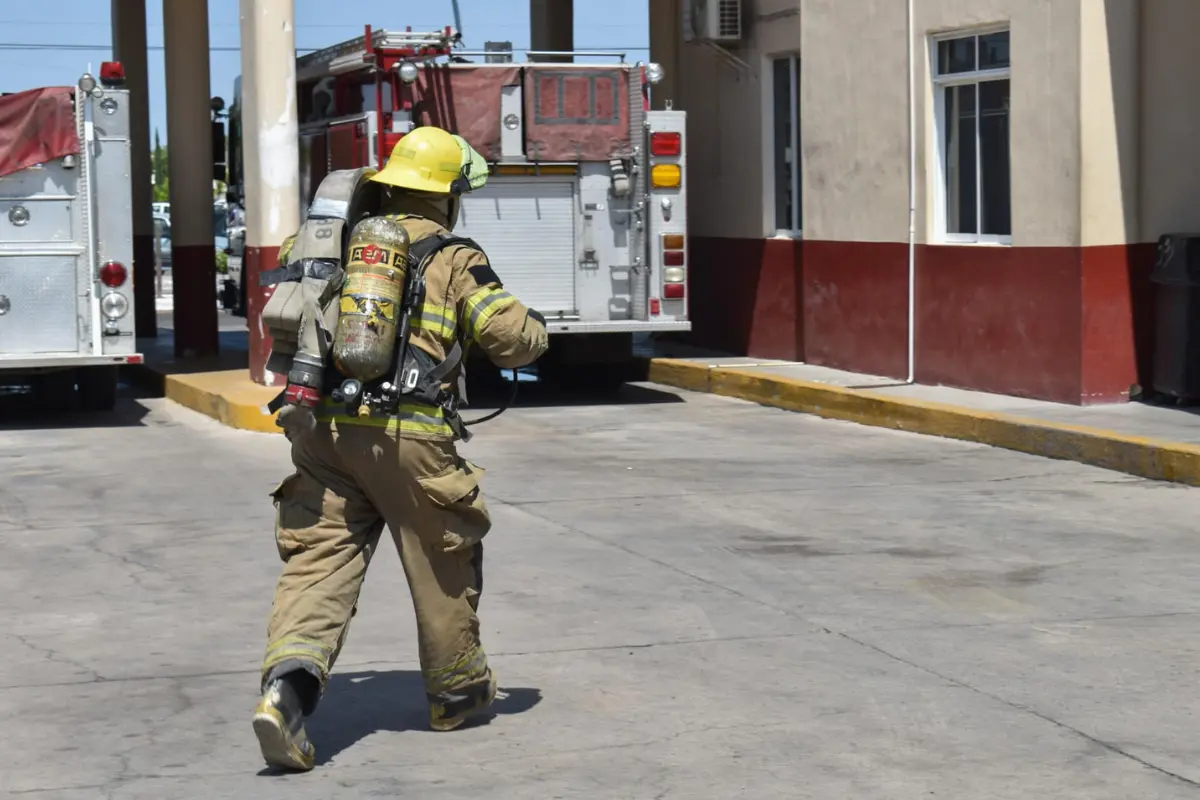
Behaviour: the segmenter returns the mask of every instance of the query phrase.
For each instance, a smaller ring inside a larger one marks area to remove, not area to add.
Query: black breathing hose
[[[515,367],[512,371],[512,389],[509,396],[499,409],[487,415],[477,419],[469,421],[464,420],[463,424],[468,427],[492,420],[499,416],[510,407],[516,398],[519,383],[518,378],[518,371]]]

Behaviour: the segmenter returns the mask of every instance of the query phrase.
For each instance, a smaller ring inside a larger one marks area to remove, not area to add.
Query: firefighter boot
[[[428,696],[430,707],[430,725],[434,731],[443,732],[451,731],[459,727],[469,719],[486,711],[495,699],[497,691],[497,682],[494,674],[489,668],[486,682],[458,690],[451,691]]]
[[[253,728],[258,739],[263,757],[269,765],[285,769],[307,771],[314,767],[315,749],[308,739],[303,723],[305,704],[294,682],[285,676],[270,681],[264,690],[253,717]]]

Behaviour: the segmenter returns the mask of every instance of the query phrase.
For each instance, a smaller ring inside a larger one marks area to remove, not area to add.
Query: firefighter
[[[346,637],[367,568],[386,525],[401,558],[415,607],[420,661],[432,730],[449,732],[489,707],[498,687],[481,642],[477,611],[482,589],[482,541],[492,522],[479,488],[482,469],[459,456],[454,443],[464,433],[452,403],[442,406],[402,403],[389,416],[357,415],[329,397],[316,408],[316,426],[306,433],[288,432],[295,471],[274,490],[277,546],[284,566],[276,588],[268,626],[268,642],[261,672],[263,693],[252,720],[265,760],[274,767],[311,770],[316,752],[304,729],[304,718],[313,713]],[[432,362],[445,364],[455,345],[477,346],[500,368],[520,367],[534,362],[549,346],[543,318],[506,291],[483,251],[466,239],[430,255],[425,272],[424,301],[413,318],[409,343]],[[461,139],[437,127],[420,127],[397,143],[385,168],[373,176],[383,196],[379,215],[397,221],[415,250],[427,237],[449,234],[457,220],[460,195],[487,180],[487,163]],[[453,397],[461,362],[451,371],[437,373]]]

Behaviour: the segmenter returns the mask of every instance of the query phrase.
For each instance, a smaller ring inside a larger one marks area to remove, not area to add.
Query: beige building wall
[[[929,35],[1006,22],[1012,33],[1011,124],[1012,244],[1016,246],[1090,246],[1154,240],[1165,231],[1200,231],[1200,50],[1193,42],[1200,25],[1200,0],[915,0],[918,242],[939,243],[940,168]],[[906,4],[901,0],[749,0],[745,4],[746,39],[728,60],[706,45],[681,42],[683,0],[651,0],[651,56],[666,68],[667,78],[654,92],[657,108],[668,98],[687,111],[691,178],[690,214],[697,236],[752,238],[774,235],[770,127],[770,56],[800,53],[801,157],[804,237],[816,240],[904,242],[908,231],[908,130]]]
[[[803,29],[802,134],[804,145],[805,237],[818,240],[900,242],[908,239],[908,64],[906,4],[889,0],[807,0],[803,6]],[[915,0],[914,26],[917,139],[917,240],[924,243],[938,243],[939,156],[929,35],[1006,22],[1010,26],[1012,71],[1010,124],[1013,246],[1070,246],[1080,244],[1080,176],[1079,39],[1079,3],[1038,0]]]
[[[694,46],[685,46],[682,53],[682,108],[688,111],[689,228],[698,235],[713,237],[742,237],[759,238],[763,236],[761,202],[763,176],[761,162],[762,115],[759,74],[736,69],[719,58],[711,51]]]
[[[660,108],[667,97],[688,113],[689,161],[689,225],[701,237],[763,238],[773,227],[773,195],[769,195],[764,147],[769,119],[763,114],[769,106],[769,55],[800,52],[800,0],[751,0],[745,4],[746,22],[743,46],[732,50],[733,58],[726,57],[710,46],[681,42],[683,3],[679,0],[650,0],[652,58],[666,68],[666,79],[654,90],[654,105]]]
[[[1139,241],[1139,54],[1140,0],[1081,0],[1080,43],[1081,66],[1079,100],[1083,123],[1080,134],[1081,180],[1081,244],[1085,246],[1124,244]]]
[[[1012,70],[1010,124],[1012,229],[1013,246],[1076,246],[1080,245],[1081,127],[1079,96],[1080,64],[1080,1],[1050,2],[1043,0],[916,0],[916,32],[923,42],[926,35],[1006,21],[1010,25]],[[938,243],[933,214],[937,192],[927,191],[928,177],[936,175],[937,154],[929,53],[918,62],[920,152],[925,156],[918,170],[918,197],[924,198],[922,219],[918,222],[920,241]]]
[[[1137,148],[1140,153],[1140,191],[1139,240],[1152,242],[1167,232],[1200,233],[1200,49],[1196,45],[1196,36],[1200,29],[1200,2],[1172,0],[1142,0],[1140,32],[1140,93],[1141,123]]]
[[[700,235],[757,238],[774,234],[770,156],[770,55],[800,53],[801,155],[804,237],[817,240],[903,242],[908,236],[908,97],[906,4],[900,0],[751,0],[747,3],[745,44],[731,51],[745,66],[734,66],[703,45],[678,42],[681,0],[651,0],[652,49],[669,74],[658,92],[688,111],[692,173],[690,212]],[[917,138],[917,239],[923,243],[939,243],[939,156],[929,35],[1006,22],[1012,31],[1011,144],[1013,246],[1078,246],[1085,242],[1115,242],[1138,224],[1130,200],[1138,194],[1136,165],[1122,149],[1138,152],[1136,118],[1128,115],[1137,104],[1138,0],[914,0]],[[1200,104],[1189,137],[1200,140]],[[1168,7],[1174,0],[1144,0]],[[1170,57],[1184,59],[1184,46]]]
[[[806,239],[849,241],[906,241],[908,226],[908,161],[906,4],[890,0],[807,0],[803,3],[801,102],[802,193],[805,199],[802,228]]]

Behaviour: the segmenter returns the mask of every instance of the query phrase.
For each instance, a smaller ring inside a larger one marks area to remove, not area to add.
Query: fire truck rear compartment
[[[485,247],[491,264],[513,294],[548,317],[579,317],[575,292],[575,180],[493,178],[482,190],[463,196],[457,234],[473,238]]]
[[[61,159],[0,177],[0,358],[65,353],[76,354],[80,351],[78,263],[84,252],[78,243],[75,205],[78,195],[78,169],[64,167]]]
[[[0,310],[8,309],[0,318],[0,356],[21,356],[60,353],[77,353],[79,348],[77,294],[75,290],[76,272],[76,256],[16,256],[2,255],[0,259],[0,285],[3,289],[4,300],[0,304]]]

